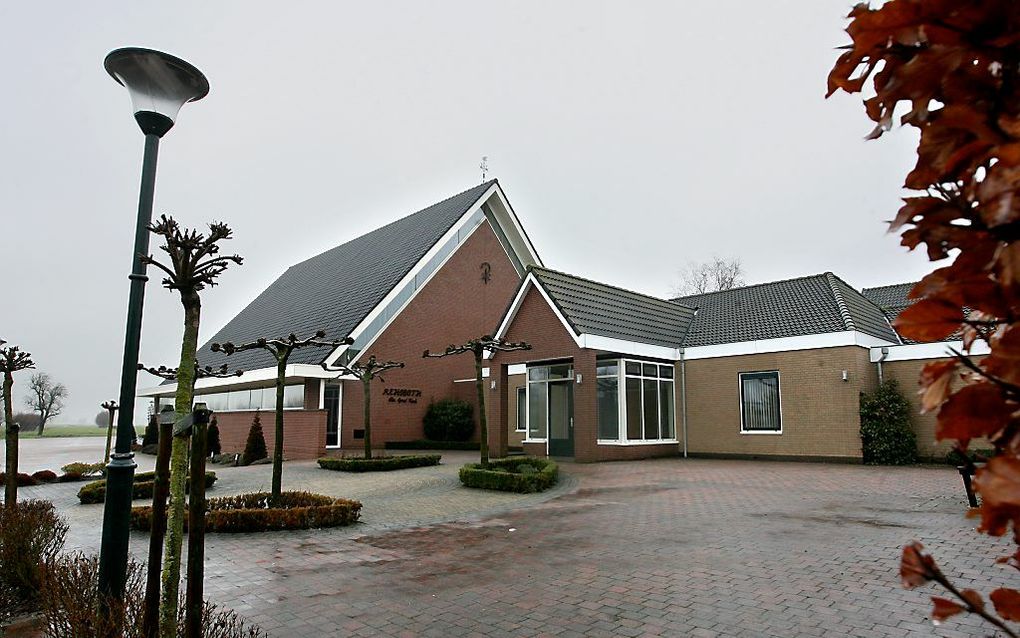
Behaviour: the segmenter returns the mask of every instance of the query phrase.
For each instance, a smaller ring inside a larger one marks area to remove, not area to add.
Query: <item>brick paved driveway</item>
[[[992,634],[966,617],[934,629],[927,619],[927,591],[903,591],[897,581],[898,548],[911,539],[923,540],[958,584],[989,591],[992,577],[1004,584],[1013,574],[988,568],[991,558],[1005,552],[1009,543],[975,535],[963,514],[965,504],[958,474],[946,468],[871,468],[831,465],[674,459],[589,465],[563,465],[570,479],[553,497],[498,500],[447,481],[456,467],[413,470],[387,487],[379,475],[353,478],[289,464],[284,477],[321,481],[313,489],[347,490],[366,501],[365,525],[340,530],[252,535],[210,535],[208,542],[207,593],[214,601],[227,604],[278,636],[826,636],[975,636]],[[135,536],[132,549],[142,552],[144,539]],[[223,489],[235,481],[224,472]]]

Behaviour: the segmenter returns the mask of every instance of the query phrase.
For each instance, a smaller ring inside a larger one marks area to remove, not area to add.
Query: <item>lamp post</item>
[[[104,66],[108,73],[130,93],[135,119],[145,136],[144,151],[131,273],[125,344],[123,358],[115,449],[107,468],[107,487],[100,556],[99,587],[102,594],[122,598],[125,587],[133,477],[136,466],[131,449],[139,347],[147,267],[141,259],[149,253],[149,225],[151,221],[157,156],[160,138],[172,128],[180,109],[185,103],[198,100],[208,94],[209,83],[198,69],[183,60],[162,52],[140,48],[120,48],[106,55]]]

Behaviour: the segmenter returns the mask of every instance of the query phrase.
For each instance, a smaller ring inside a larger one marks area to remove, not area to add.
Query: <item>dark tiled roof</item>
[[[862,294],[873,303],[881,308],[890,321],[894,320],[901,312],[913,303],[908,297],[910,291],[918,282],[910,282],[863,289]]]
[[[675,348],[680,346],[693,317],[693,309],[679,304],[559,272],[537,267],[530,269],[577,334],[589,334]]]
[[[683,345],[689,347],[856,330],[898,344],[898,339],[881,310],[832,272],[805,277],[677,298],[672,301],[699,309]]]
[[[326,330],[329,340],[346,337],[361,322],[432,247],[496,181],[491,180],[375,230],[291,267],[248,305],[198,351],[198,360],[204,365],[229,364],[232,369],[254,370],[275,365],[275,360],[263,350],[250,350],[227,357],[210,350],[210,343],[230,341],[241,343],[261,337],[281,337],[293,332],[299,336],[309,336],[319,329]],[[306,348],[292,353],[290,364],[319,364],[329,353],[328,348]]]

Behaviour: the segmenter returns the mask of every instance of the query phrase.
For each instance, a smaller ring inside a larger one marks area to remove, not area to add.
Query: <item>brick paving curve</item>
[[[985,636],[994,634],[975,619],[963,617],[934,628],[928,618],[928,596],[937,590],[901,590],[897,574],[900,547],[912,538],[923,541],[958,585],[984,591],[1009,582],[1013,573],[991,566],[995,556],[1007,553],[1010,542],[977,535],[964,515],[966,503],[958,474],[947,467],[882,468],[802,463],[668,459],[597,464],[563,464],[564,482],[542,495],[512,495],[465,489],[457,484],[456,468],[475,455],[446,452],[441,467],[356,475],[324,471],[309,463],[286,463],[284,487],[357,498],[365,503],[362,523],[344,529],[208,536],[206,593],[210,599],[234,609],[276,636],[826,636]],[[97,549],[102,507],[77,505],[74,484],[25,488],[23,496],[53,499],[72,524],[68,548]],[[216,469],[221,478],[210,496],[268,488],[269,466]],[[140,559],[145,553],[145,536],[133,534],[132,550]]]

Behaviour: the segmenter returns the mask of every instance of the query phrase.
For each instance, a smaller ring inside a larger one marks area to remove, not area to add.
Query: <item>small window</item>
[[[516,392],[517,405],[516,422],[516,431],[521,432],[526,431],[527,408],[526,395],[526,387],[519,387]]]
[[[741,432],[782,432],[779,375],[778,371],[764,372],[740,373],[741,427]]]
[[[610,377],[608,376],[616,377],[618,374],[618,361],[607,361],[605,362],[601,362],[597,364],[596,372],[598,377]]]
[[[626,374],[628,375],[641,376],[641,364],[638,362],[627,361],[625,365]]]

